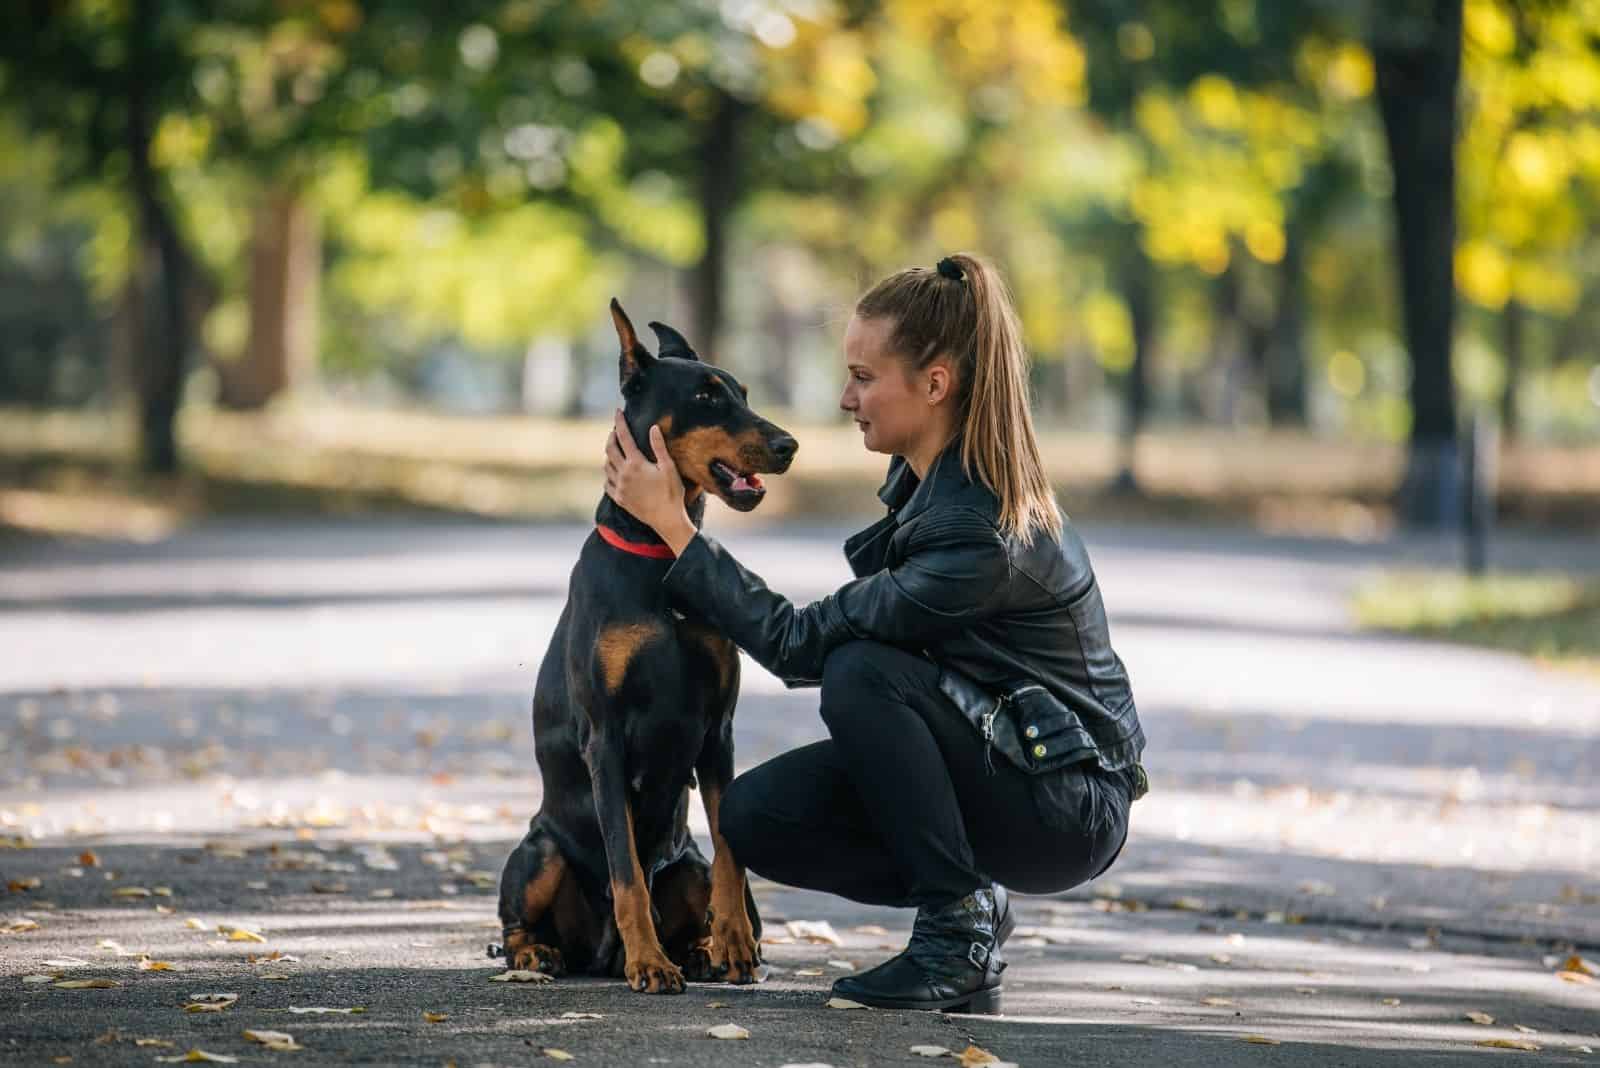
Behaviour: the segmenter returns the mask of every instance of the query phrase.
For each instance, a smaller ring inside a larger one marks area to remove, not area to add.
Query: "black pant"
[[[778,756],[733,780],[721,804],[720,827],[734,854],[749,870],[780,883],[829,892],[865,903],[898,906],[941,905],[995,881],[1024,893],[1054,893],[1081,884],[1111,866],[1125,841],[1130,790],[1128,775],[1082,764],[1037,777],[1023,772],[995,753],[988,768],[981,737],[937,688],[938,666],[905,650],[871,641],[853,641],[834,650],[825,662],[820,711],[832,737]]]

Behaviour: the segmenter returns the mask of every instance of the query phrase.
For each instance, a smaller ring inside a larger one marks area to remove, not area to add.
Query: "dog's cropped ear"
[[[648,324],[658,338],[658,355],[662,357],[674,357],[699,361],[699,357],[681,334],[673,328],[665,324],[653,321]]]
[[[617,299],[613,298],[610,304],[610,310],[620,343],[619,382],[625,393],[630,382],[649,369],[656,359],[638,339],[632,324]]]

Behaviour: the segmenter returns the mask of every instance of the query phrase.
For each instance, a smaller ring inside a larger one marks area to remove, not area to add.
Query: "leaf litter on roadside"
[[[259,1043],[269,1050],[280,1052],[298,1051],[306,1048],[296,1043],[292,1035],[279,1031],[245,1029],[242,1036],[249,1041]]]
[[[228,992],[218,992],[216,993],[193,993],[189,995],[189,1001],[183,1008],[184,1013],[217,1013],[225,1011],[239,1000],[239,994]]]

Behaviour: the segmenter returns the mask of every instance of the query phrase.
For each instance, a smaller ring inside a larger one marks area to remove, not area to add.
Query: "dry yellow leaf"
[[[910,1047],[910,1053],[925,1057],[941,1057],[954,1054],[945,1047],[934,1045],[914,1045]]]
[[[1260,1035],[1245,1035],[1242,1040],[1247,1043],[1253,1044],[1277,1046],[1282,1044],[1280,1040]]]
[[[1202,1003],[1209,1006],[1220,1007],[1231,1007],[1235,1005],[1234,1001],[1225,997],[1207,997],[1202,999]]]
[[[823,975],[824,971],[820,969],[798,969],[793,974],[798,977],[818,977]]]
[[[96,978],[92,979],[70,980],[61,980],[54,983],[52,987],[60,989],[105,989],[119,987],[121,982],[104,978]]]
[[[39,888],[43,881],[38,877],[26,877],[9,880],[6,888],[11,892],[21,892]]]
[[[562,1013],[561,1018],[565,1019],[582,1020],[596,1020],[604,1018],[602,1014],[591,1012],[569,1011]],[[707,1007],[713,1007],[711,1004]]]
[[[138,969],[142,971],[170,971],[175,970],[175,966],[170,962],[146,958],[139,960]]]
[[[122,898],[147,898],[152,896],[152,891],[148,888],[137,886],[129,886],[125,887],[120,887],[112,891],[112,896]]]
[[[827,1007],[834,1009],[841,1009],[845,1010],[858,1009],[866,1009],[867,1005],[848,999],[836,997],[832,997],[825,1003]]]
[[[575,1057],[570,1053],[562,1049],[547,1047],[544,1051],[546,1056],[552,1059],[560,1061],[571,1061]]]
[[[78,862],[81,866],[88,867],[97,867],[100,862],[98,857],[93,851],[85,850],[78,856]]]
[[[30,919],[15,919],[0,926],[0,933],[12,934],[25,932],[39,929],[39,923]]]
[[[228,941],[243,942],[265,943],[266,939],[263,935],[257,932],[243,927],[224,925],[219,925],[218,931],[226,936]]]
[[[204,921],[196,917],[189,917],[184,922],[185,927],[194,930],[206,930],[208,926]]]
[[[1579,955],[1574,954],[1568,956],[1559,966],[1558,971],[1568,971],[1577,972],[1592,977],[1600,976],[1600,971],[1596,967]]]
[[[1000,1063],[1000,1059],[988,1051],[974,1045],[970,1045],[958,1054],[952,1054],[964,1068],[976,1068],[976,1066],[996,1064]]]
[[[1489,1014],[1477,1011],[1473,1011],[1465,1014],[1463,1018],[1473,1023],[1486,1026],[1491,1025],[1495,1022],[1494,1017]]]
[[[243,1035],[247,1040],[259,1043],[269,1050],[277,1052],[285,1052],[301,1050],[305,1048],[296,1043],[292,1035],[284,1032],[265,1030],[247,1030],[243,1031]]]
[[[424,1011],[422,1015],[425,1021],[431,1023],[436,1023],[444,1021],[449,1018],[449,1014],[445,1013]]]
[[[818,944],[841,945],[842,941],[829,923],[824,921],[793,920],[785,924],[788,934],[795,939]]]
[[[719,1039],[736,1040],[749,1039],[749,1032],[738,1025],[729,1023],[716,1025],[708,1029],[707,1034],[711,1037]]]
[[[510,970],[489,977],[490,981],[502,982],[545,983],[552,981],[552,977],[540,971],[525,970]]]
[[[152,1038],[135,1038],[134,1043],[136,1047],[145,1048],[149,1047],[160,1048],[170,1048],[175,1046],[174,1042],[167,1040]]]
[[[298,1007],[292,1006],[287,1009],[291,1014],[304,1015],[345,1014],[362,1014],[366,1012],[365,1007],[358,1006],[354,1007]]]
[[[1580,971],[1564,970],[1556,973],[1557,977],[1562,980],[1568,982],[1582,984],[1592,984],[1596,980],[1590,975]]]
[[[184,1054],[171,1057],[159,1057],[155,1058],[157,1062],[166,1063],[195,1063],[199,1062],[236,1064],[239,1058],[218,1054],[213,1054],[197,1048],[192,1048]]]
[[[1540,1051],[1541,1047],[1530,1040],[1520,1039],[1496,1038],[1476,1041],[1475,1045],[1484,1047],[1534,1052]]]
[[[1392,1007],[1401,1005],[1401,999],[1393,997],[1381,999],[1381,1004]]]

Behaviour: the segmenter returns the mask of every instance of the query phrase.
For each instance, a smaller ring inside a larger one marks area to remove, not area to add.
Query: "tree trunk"
[[[1137,438],[1148,413],[1150,367],[1156,326],[1153,271],[1151,263],[1136,238],[1131,239],[1123,260],[1119,279],[1122,295],[1130,315],[1134,348],[1133,361],[1126,377],[1126,405],[1122,447],[1122,469],[1115,482],[1116,489],[1137,493],[1136,456]]]
[[[1503,356],[1505,367],[1505,379],[1500,406],[1501,439],[1509,442],[1516,436],[1518,428],[1517,392],[1524,364],[1526,308],[1514,297],[1506,303],[1502,315]]]
[[[729,224],[740,194],[741,147],[740,136],[748,106],[731,94],[718,90],[713,116],[706,129],[700,152],[699,199],[705,234],[704,252],[694,271],[694,334],[692,341],[702,358],[717,363],[719,334],[723,324],[725,264]]]
[[[176,225],[163,201],[159,180],[151,161],[152,116],[146,87],[154,82],[150,53],[156,15],[154,0],[135,0],[130,22],[129,61],[126,70],[127,144],[129,153],[131,185],[137,209],[142,239],[155,247],[154,267],[160,299],[159,331],[147,321],[138,343],[138,366],[135,376],[138,398],[142,465],[149,473],[170,474],[178,469],[175,425],[190,337],[184,309],[184,255]]]
[[[292,185],[282,185],[269,189],[255,210],[251,254],[250,305],[250,334],[243,360],[218,365],[223,380],[222,402],[231,408],[258,409],[278,394],[301,384],[315,372],[318,335],[318,307],[321,261],[320,226],[313,208]]]
[[[1374,49],[1377,95],[1393,172],[1393,196],[1406,342],[1412,364],[1410,395],[1413,418],[1408,469],[1399,504],[1403,517],[1422,526],[1449,527],[1459,522],[1462,479],[1452,368],[1452,338],[1454,305],[1453,258],[1455,239],[1454,157],[1462,27],[1462,0],[1414,0],[1396,10],[1385,10]]]
[[[1291,426],[1304,427],[1307,420],[1304,344],[1305,310],[1301,237],[1292,224],[1286,230],[1285,250],[1276,270],[1277,294],[1267,344],[1265,375],[1267,423],[1273,427]]]

